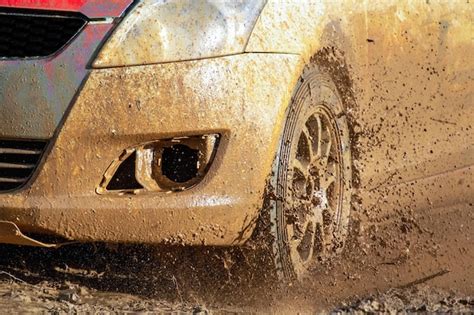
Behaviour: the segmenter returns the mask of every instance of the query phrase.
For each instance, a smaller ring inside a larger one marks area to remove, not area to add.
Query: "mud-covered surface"
[[[164,248],[99,244],[71,245],[55,250],[0,246],[0,309],[7,311],[35,311],[44,310],[70,312],[91,310],[128,311],[244,312],[311,313],[317,312],[380,311],[449,311],[458,312],[473,311],[474,279],[472,237],[472,206],[466,205],[447,209],[439,209],[393,220],[389,225],[375,225],[366,221],[354,219],[350,238],[341,256],[333,261],[317,264],[302,284],[276,284],[270,273],[255,256],[255,248]]]
[[[181,312],[197,314],[259,312],[251,307],[235,307],[223,305],[208,306],[198,303],[176,302],[117,293],[105,293],[67,282],[61,283],[48,282],[44,281],[35,285],[24,283],[19,279],[10,281],[0,281],[0,307],[3,311],[20,312],[38,312],[45,311],[54,313],[96,312],[104,311],[115,312]],[[362,313],[375,312],[444,312],[466,313],[474,311],[474,299],[470,297],[465,297],[456,292],[451,292],[434,289],[426,286],[420,286],[409,289],[396,289],[370,296],[363,299],[344,301],[338,307],[316,310],[322,313],[345,313],[358,312]],[[295,306],[294,311],[299,310]]]
[[[420,313],[427,312],[431,313],[436,312],[446,313],[450,312],[457,313],[466,313],[473,312],[474,308],[474,299],[471,297],[463,297],[455,292],[451,292],[434,289],[427,286],[417,286],[409,289],[393,289],[383,293],[376,294],[372,296],[347,303],[333,310],[335,313],[358,312],[368,313],[369,312],[388,312],[392,313],[399,312]]]

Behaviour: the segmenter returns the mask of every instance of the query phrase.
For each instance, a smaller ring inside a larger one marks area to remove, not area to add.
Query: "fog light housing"
[[[105,173],[102,181],[97,189],[98,194],[109,193],[137,193],[149,191],[166,192],[183,191],[196,185],[204,178],[215,156],[220,138],[220,134],[208,134],[206,135],[179,137],[158,140],[145,143],[125,149],[122,155],[113,161]]]

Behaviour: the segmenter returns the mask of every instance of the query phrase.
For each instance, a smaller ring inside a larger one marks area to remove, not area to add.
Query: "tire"
[[[287,112],[285,124],[268,189],[273,197],[266,199],[265,206],[270,226],[269,230],[275,266],[279,278],[289,281],[298,280],[305,276],[313,265],[328,260],[341,249],[348,230],[351,202],[352,169],[349,130],[342,99],[332,79],[315,64],[309,64],[305,69],[294,91],[291,103]]]

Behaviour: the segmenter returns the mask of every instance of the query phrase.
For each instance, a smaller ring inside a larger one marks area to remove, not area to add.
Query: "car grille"
[[[45,57],[53,54],[58,51],[64,46],[80,31],[87,21],[80,16],[66,16],[35,14],[4,11],[0,11],[0,58],[18,58]]]
[[[47,143],[46,141],[4,140],[0,140],[0,191],[6,191],[19,188],[28,181],[40,160]]]

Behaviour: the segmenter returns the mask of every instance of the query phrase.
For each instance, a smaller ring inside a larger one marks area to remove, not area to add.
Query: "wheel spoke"
[[[301,162],[301,161],[296,158],[294,159],[293,160],[293,173],[295,169],[301,174],[304,176],[305,180],[309,179],[308,178],[308,171],[307,167],[304,166]]]
[[[291,254],[294,258],[300,260],[304,266],[305,265],[312,260],[314,250],[315,234],[315,230],[317,222],[316,215],[320,215],[320,210],[310,206],[308,203],[303,203],[292,208],[295,213],[293,222],[288,224],[291,237],[290,240]]]
[[[307,125],[305,125],[302,130],[302,133],[307,140],[309,155],[309,160],[310,162],[314,160],[314,159],[317,154],[317,148],[314,147],[317,146],[317,143],[315,143],[315,140],[310,131]]]
[[[327,163],[326,169],[321,176],[322,177],[320,181],[322,188],[326,190],[328,189],[330,185],[336,181],[337,174],[335,173],[337,172],[336,167],[336,161],[332,161]]]
[[[329,205],[322,211],[321,215],[322,219],[322,223],[325,228],[325,229],[329,227],[333,221],[334,212],[330,205]]]
[[[308,184],[307,186],[308,181],[304,174],[300,173],[300,171],[296,169],[293,174],[292,185],[291,190],[290,190],[292,193],[294,198],[289,199],[294,202],[294,203],[303,199],[307,199],[307,190]]]
[[[305,165],[303,166],[308,166],[311,162],[311,158],[312,154],[310,151],[311,149],[308,136],[303,132],[302,132],[299,137],[297,146],[296,159],[300,160],[300,162]]]
[[[322,234],[323,239],[324,249],[325,251],[329,251],[331,246],[333,245],[333,241],[334,237],[333,233],[334,229],[334,214],[335,214],[331,206],[327,205],[329,206],[324,210],[324,213],[322,214],[323,220],[323,226],[322,224],[323,232],[323,236]]]
[[[311,260],[313,254],[315,226],[312,221],[306,220],[302,228],[302,236],[298,243],[296,247],[296,251],[297,251],[300,258],[304,264]]]
[[[315,208],[313,218],[314,223],[317,224],[317,223],[321,224],[323,223],[323,219],[322,212],[324,209],[325,208],[321,205],[320,205],[316,207]]]
[[[322,153],[322,143],[321,143],[323,135],[323,129],[320,117],[319,116],[315,116],[315,118],[317,122],[316,126],[317,138],[317,144],[316,155],[319,159],[321,157]]]
[[[310,221],[309,216],[305,216],[304,221],[299,223],[299,225],[300,225],[298,229],[300,230],[302,236],[303,236],[307,229],[309,224],[311,223],[311,219]]]
[[[321,149],[320,154],[321,160],[325,160],[326,164],[328,158],[330,154],[332,142],[330,131],[328,126],[323,126],[322,131],[322,135],[320,139],[320,147]]]

